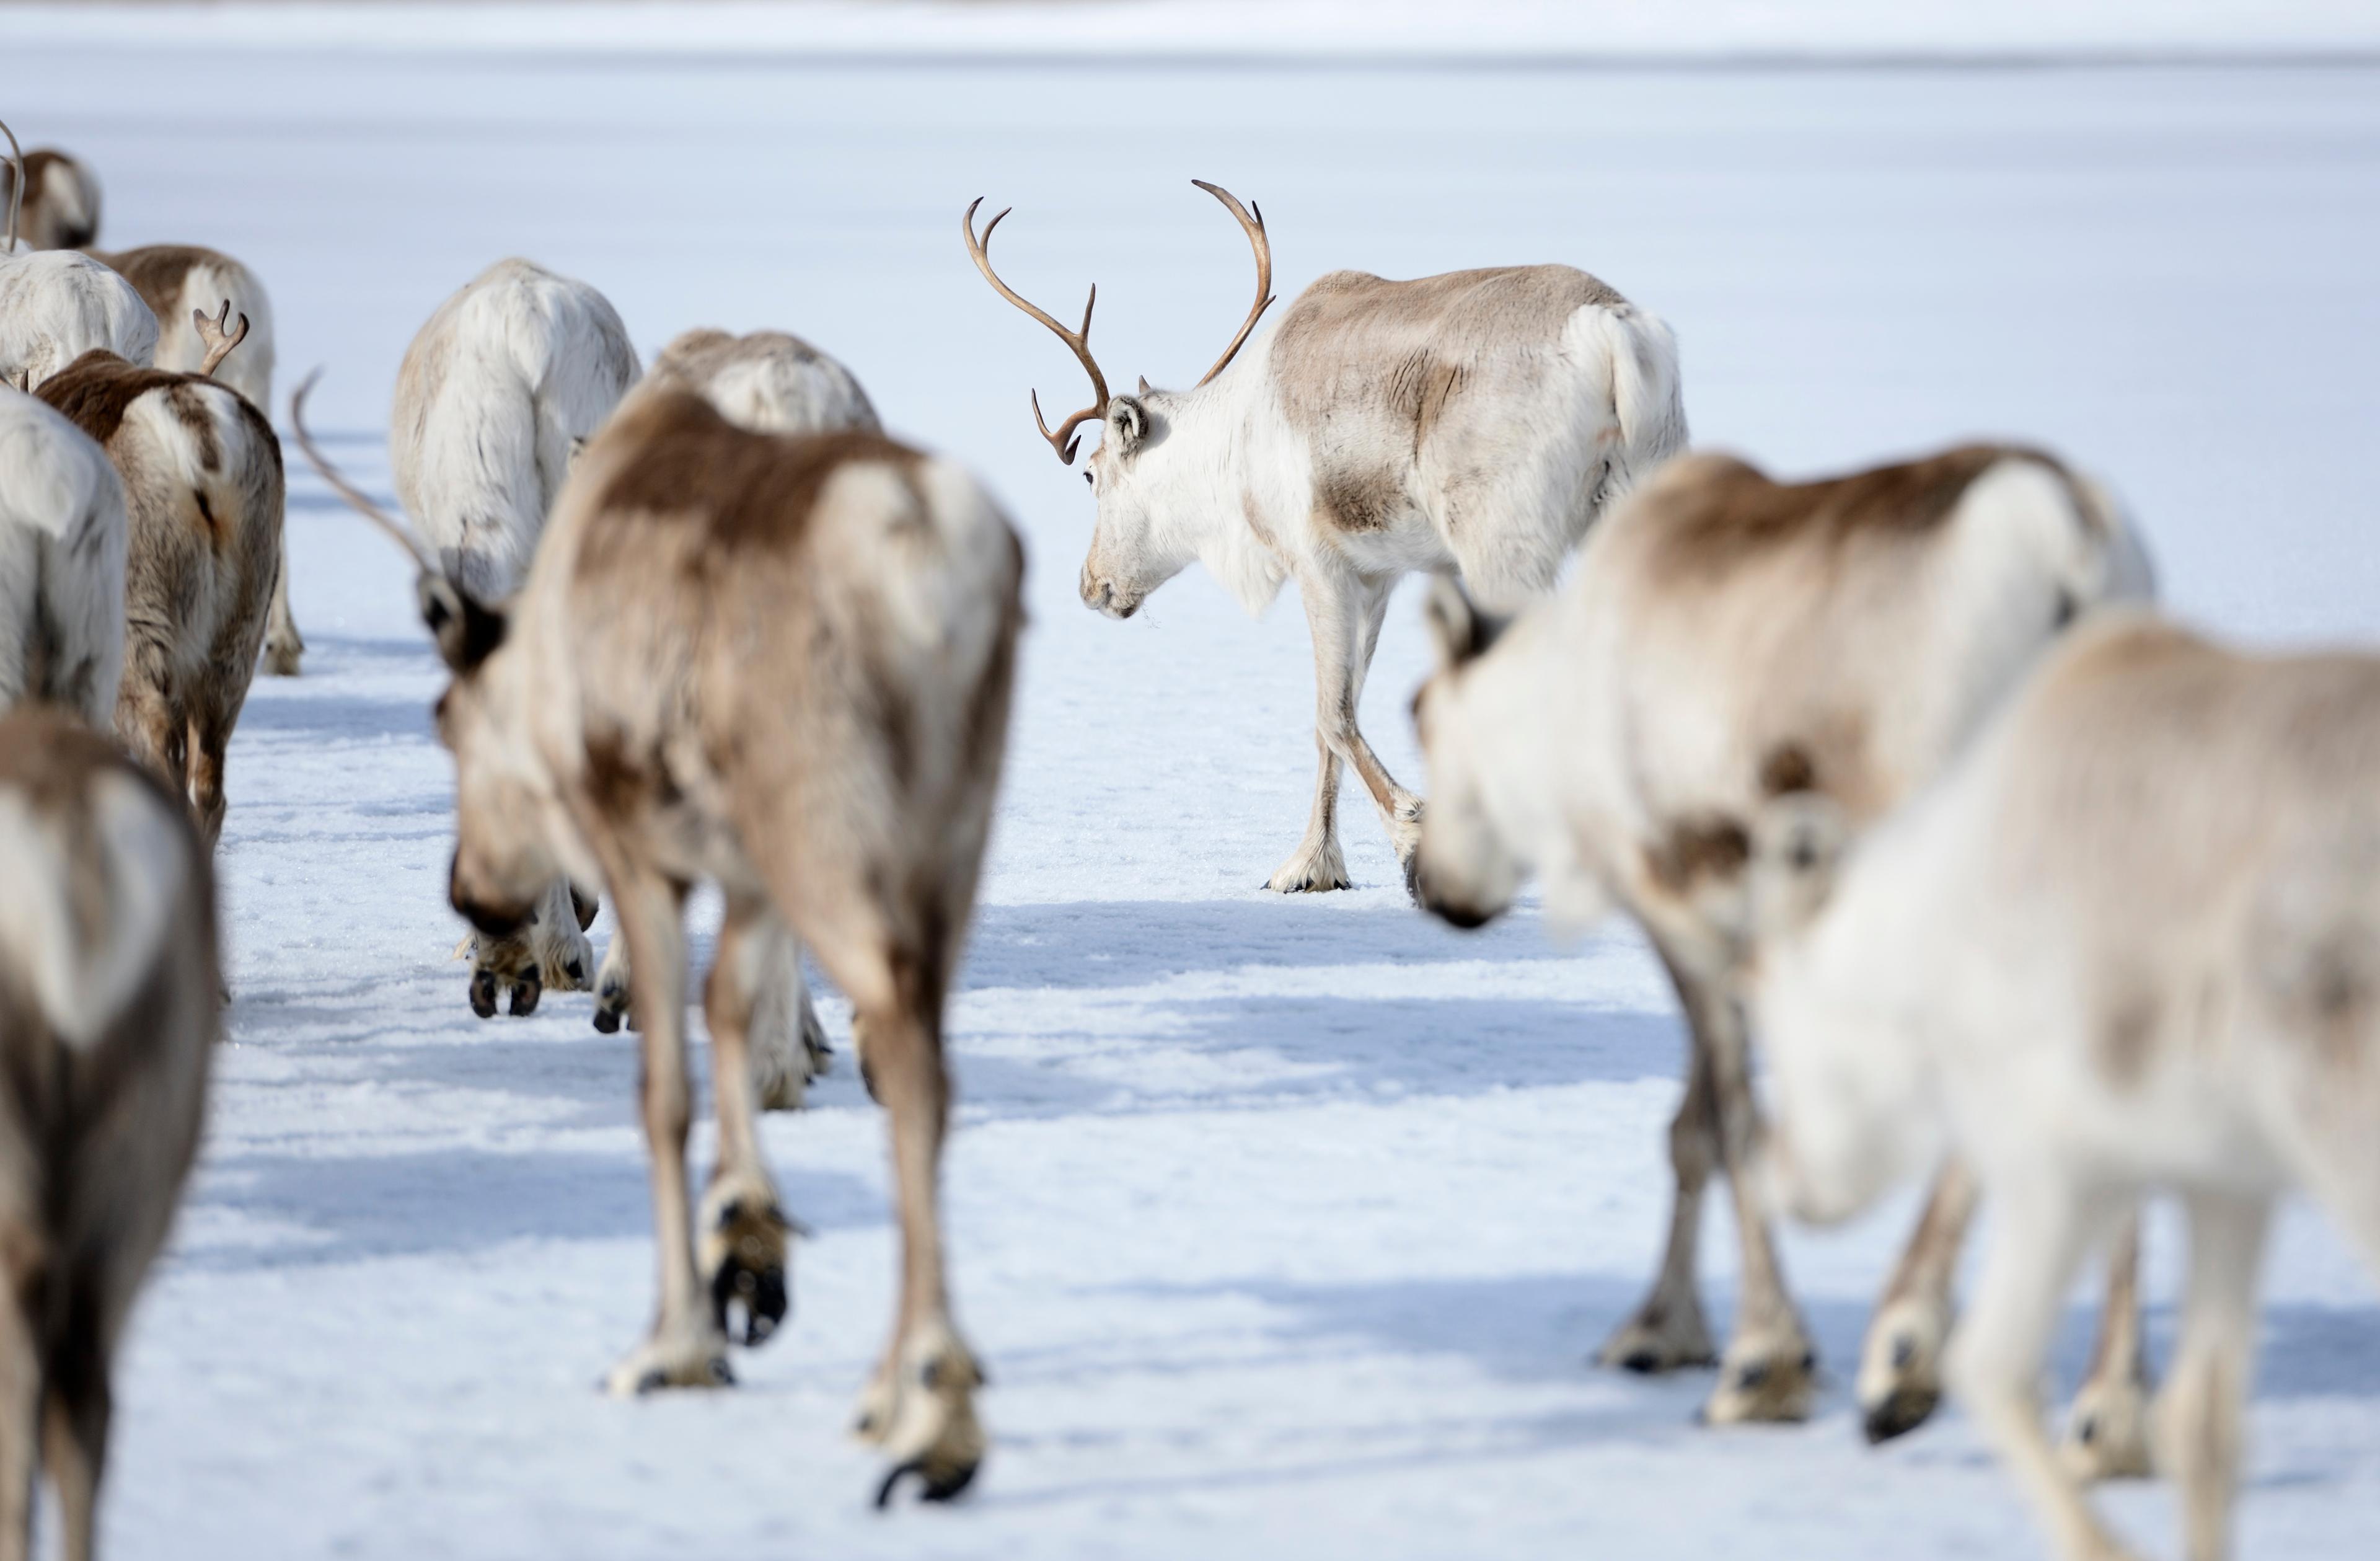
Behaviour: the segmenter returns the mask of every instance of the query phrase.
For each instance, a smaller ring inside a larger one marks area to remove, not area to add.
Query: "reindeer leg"
[[[1300,578],[1317,666],[1317,730],[1321,764],[1314,810],[1302,848],[1269,884],[1277,890],[1344,887],[1348,882],[1334,832],[1339,763],[1352,765],[1379,811],[1401,865],[1410,876],[1419,837],[1420,799],[1398,785],[1361,735],[1356,720],[1357,701],[1394,579],[1368,579],[1348,571],[1318,571]]]
[[[615,840],[596,841],[622,932],[635,955],[638,1008],[643,1018],[640,1102],[650,1159],[660,1292],[658,1312],[646,1338],[609,1372],[605,1385],[614,1395],[637,1394],[665,1386],[711,1386],[732,1382],[725,1358],[725,1340],[697,1282],[684,1152],[691,1111],[685,1042],[686,955],[682,925],[683,886],[627,855]]]
[[[1650,1293],[1606,1341],[1597,1355],[1600,1363],[1646,1374],[1712,1363],[1716,1357],[1699,1300],[1696,1274],[1699,1221],[1705,1187],[1718,1156],[1718,1123],[1709,1053],[1690,1018],[1687,1079],[1683,1095],[1670,1129],[1669,1143],[1675,1185],[1670,1227],[1659,1273]],[[1682,1001],[1687,1002],[1685,979],[1664,951],[1663,957]]]
[[[14,1210],[5,1219],[7,1240],[0,1249],[0,1281],[5,1281],[5,1294],[0,1294],[0,1561],[30,1561],[39,1434],[44,1366],[31,1308],[39,1302],[40,1242],[31,1235],[35,1226]]]
[[[596,1005],[592,1022],[596,1030],[606,1034],[617,1031],[624,1022],[632,1030],[639,1029],[632,1006],[633,982],[626,938],[615,933],[596,978]]]
[[[1924,1213],[1880,1300],[1865,1335],[1856,1388],[1866,1439],[1874,1445],[1911,1431],[1929,1418],[1941,1398],[1940,1360],[1952,1323],[1951,1290],[1958,1261],[1976,1205],[1977,1190],[1972,1172],[1954,1157],[1938,1172]]]
[[[770,1337],[789,1310],[789,1234],[792,1228],[757,1143],[754,1062],[749,1043],[757,1001],[771,979],[788,937],[764,896],[731,892],[706,990],[706,1011],[713,1049],[713,1082],[720,1158],[697,1212],[698,1269],[709,1288],[714,1326],[727,1334],[731,1305],[741,1309],[746,1322],[740,1343],[755,1347]]]
[[[1709,1424],[1805,1420],[1815,1393],[1815,1356],[1811,1340],[1787,1292],[1759,1181],[1755,1152],[1758,1128],[1749,1075],[1748,1038],[1742,1013],[1731,998],[1696,979],[1688,1011],[1701,1014],[1701,1032],[1711,1059],[1721,1164],[1725,1170],[1738,1228],[1741,1271],[1738,1308],[1731,1336],[1722,1357],[1718,1381],[1703,1410]]]
[[[595,967],[593,953],[578,916],[579,900],[566,877],[558,877],[548,885],[540,900],[533,937],[538,979],[544,988],[560,991],[578,991],[589,988],[589,971]]]
[[[70,1303],[66,1336],[52,1342],[43,1403],[43,1452],[45,1465],[57,1495],[62,1521],[62,1553],[67,1561],[89,1561],[93,1553],[98,1493],[105,1460],[112,1409],[107,1353],[98,1335],[97,1305],[86,1293]]]
[[[1949,1346],[1945,1366],[1952,1387],[2050,1533],[2054,1550],[2067,1561],[2114,1561],[2126,1554],[2093,1513],[2082,1488],[2060,1464],[2045,1431],[2035,1391],[2059,1306],[2073,1267],[2115,1211],[2110,1203],[2042,1165],[2018,1183],[1993,1186],[1994,1221],[1981,1284]]]
[[[758,987],[750,1018],[750,1073],[759,1110],[792,1111],[801,1107],[808,1081],[826,1073],[831,1052],[801,970],[799,944],[782,921],[771,921],[759,961]]]
[[[276,570],[264,647],[263,669],[269,676],[299,677],[301,659],[306,647],[294,618],[289,602],[287,561],[285,544]]]
[[[950,1318],[939,1206],[939,1161],[947,1121],[949,1082],[942,1053],[938,996],[909,962],[896,958],[882,986],[892,994],[888,1005],[865,1009],[869,1069],[890,1118],[904,1256],[901,1294],[896,1326],[885,1358],[863,1397],[855,1431],[881,1446],[892,1467],[879,1494],[879,1506],[888,1503],[904,1473],[917,1474],[928,1500],[949,1499],[968,1486],[985,1453],[986,1440],[974,1410],[974,1396],[984,1375]]]
[[[2170,1471],[2180,1486],[2187,1556],[2192,1561],[2220,1561],[2229,1554],[2230,1515],[2243,1439],[2243,1404],[2252,1364],[2255,1297],[2270,1205],[2266,1199],[2201,1192],[2188,1197],[2192,1254],[2181,1338],[2170,1381],[2155,1411],[2159,1466]]]
[[[2067,1436],[2059,1450],[2070,1472],[2082,1481],[2148,1477],[2152,1471],[2149,1440],[2148,1380],[2139,1300],[2140,1226],[2136,1212],[2123,1221],[2112,1244],[2107,1291],[2098,1335],[2088,1371],[2069,1414]]]

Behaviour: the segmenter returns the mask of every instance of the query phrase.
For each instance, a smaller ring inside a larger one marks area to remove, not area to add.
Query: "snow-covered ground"
[[[232,753],[223,864],[236,994],[205,1161],[128,1350],[106,1521],[118,1555],[2034,1555],[2041,1547],[2011,1488],[1957,1415],[1878,1452],[1861,1445],[1840,1379],[1808,1426],[1711,1433],[1688,1423],[1708,1378],[1645,1383],[1583,1363],[1649,1273],[1666,1198],[1659,1134],[1676,1095],[1677,1027],[1656,970],[1624,935],[1556,950],[1528,915],[1465,937],[1411,911],[1359,793],[1344,815],[1354,893],[1282,901],[1256,887],[1297,841],[1310,777],[1310,665],[1293,600],[1252,625],[1196,572],[1118,626],[1074,599],[1090,503],[1031,433],[1026,386],[1066,407],[1081,388],[1067,355],[982,287],[956,231],[969,198],[1018,206],[1001,236],[1009,278],[1061,313],[1097,278],[1109,372],[1178,384],[1210,360],[1246,305],[1246,249],[1191,176],[1264,202],[1284,295],[1343,264],[1395,274],[1554,258],[1587,265],[1676,324],[1698,437],[1802,472],[1985,432],[2044,440],[2106,474],[2137,509],[2184,613],[2264,641],[2380,630],[2380,468],[2373,461],[2380,333],[2380,69],[1660,72],[533,59],[13,43],[0,10],[0,110],[30,142],[72,146],[104,174],[109,242],[208,241],[245,256],[274,289],[285,383],[317,361],[334,451],[383,493],[386,399],[404,343],[442,296],[498,255],[523,251],[602,287],[649,350],[688,324],[793,327],[855,365],[892,426],[984,471],[1029,537],[1034,620],[994,860],[953,1028],[962,1101],[947,1176],[960,1314],[992,1370],[993,1460],[964,1506],[879,1516],[844,1417],[887,1320],[892,1263],[880,1125],[846,1067],[766,1136],[790,1205],[817,1233],[799,1248],[795,1317],[726,1393],[611,1403],[593,1383],[646,1319],[652,1274],[630,1045],[590,1031],[585,995],[552,995],[533,1020],[472,1020],[442,894],[451,778],[425,713],[439,682],[396,555],[298,473],[289,529],[309,676],[258,684]],[[2380,1313],[2372,1282],[2313,1215],[2294,1214],[2275,1249],[2241,1533],[2248,1555],[2367,1556],[2380,1525]],[[1790,1268],[1840,1373],[1908,1208],[1790,1244]],[[1427,657],[1413,598],[1396,605],[1363,714],[1390,764],[1419,782],[1402,708]],[[2168,1494],[2136,1486],[2108,1505],[2155,1551],[2175,1549]],[[2154,1339],[2168,1343],[2175,1250],[2158,1227]],[[1733,1241],[1722,1217],[1706,1237],[1723,1317]]]

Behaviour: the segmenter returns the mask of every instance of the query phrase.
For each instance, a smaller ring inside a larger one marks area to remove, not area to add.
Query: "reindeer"
[[[1080,426],[1096,421],[1105,432],[1085,471],[1098,500],[1098,521],[1080,582],[1085,604],[1113,618],[1130,617],[1151,591],[1198,558],[1253,615],[1293,578],[1305,607],[1317,666],[1318,773],[1305,837],[1268,885],[1282,893],[1347,887],[1335,822],[1342,763],[1353,766],[1378,811],[1409,877],[1422,802],[1392,778],[1356,726],[1356,706],[1390,592],[1407,571],[1459,571],[1483,600],[1510,606],[1549,588],[1564,556],[1612,499],[1686,442],[1674,345],[1668,326],[1586,273],[1558,265],[1493,268],[1396,282],[1349,270],[1323,275],[1298,298],[1277,331],[1237,372],[1226,372],[1272,299],[1270,248],[1262,220],[1220,187],[1196,180],[1238,220],[1256,252],[1257,301],[1223,354],[1190,391],[1112,395],[1087,343],[1096,287],[1072,332],[1001,281],[987,253],[1003,210],[977,238],[974,202],[963,221],[969,253],[995,291],[1064,341],[1092,380],[1093,401],[1050,432],[1034,397],[1036,422],[1062,462],[1072,465]]]
[[[116,701],[123,658],[128,525],[123,486],[103,449],[41,399],[0,387],[0,714],[31,701],[70,710],[98,730],[108,730]]]
[[[2102,491],[2049,457],[2021,449],[1980,445],[1828,481],[1784,486],[1724,456],[1681,457],[1636,491],[1586,543],[1570,587],[1501,635],[1450,585],[1432,598],[1442,663],[1414,704],[1431,786],[1415,879],[1421,902],[1458,926],[1475,926],[1505,909],[1533,869],[1555,921],[1589,924],[1616,903],[1643,925],[1678,992],[1690,1031],[1688,1081],[1668,1143],[1677,1190],[1660,1274],[1647,1297],[1601,1348],[1603,1362],[1660,1372],[1712,1359],[1694,1279],[1702,1189],[1714,1167],[1728,1178],[1742,1254],[1738,1315],[1706,1414],[1712,1422],[1803,1418],[1812,1396],[1815,1352],[1789,1296],[1747,1159],[1755,1133],[1745,1032],[1730,984],[1756,950],[1743,901],[1750,823],[1765,797],[1811,791],[1834,800],[1855,826],[1868,827],[1935,774],[2068,621],[2094,603],[2147,593],[2149,567],[2129,527]],[[1973,1201],[1963,1173],[1949,1169],[1872,1331],[1858,1389],[1872,1440],[1906,1431],[1932,1409],[1956,1252]]]
[[[157,321],[130,283],[97,261],[71,250],[29,250],[18,244],[20,207],[26,178],[11,182],[5,242],[0,244],[0,384],[29,392],[89,349],[105,349],[141,366],[150,363],[159,340]],[[18,166],[23,163],[13,132],[0,123]]]
[[[455,584],[482,601],[499,601],[518,589],[576,451],[610,413],[639,372],[637,357],[616,311],[594,287],[510,258],[492,266],[444,301],[414,337],[402,361],[392,414],[390,445],[395,493]],[[594,963],[584,933],[598,909],[592,896],[557,880],[540,899],[535,916],[515,934],[496,940],[481,933],[466,941],[471,1007],[481,1018],[494,1017],[503,994],[516,1017],[534,1012],[543,989],[583,990]]]
[[[0,168],[0,200],[22,207],[24,247],[36,251],[80,250],[97,241],[101,212],[101,191],[95,174],[81,161],[54,148],[38,148],[23,153],[10,135],[11,147],[19,153],[12,163]]]
[[[131,753],[187,796],[210,852],[218,840],[225,810],[225,754],[254,676],[280,555],[285,485],[279,443],[260,409],[209,376],[239,339],[212,332],[212,346],[198,374],[142,368],[104,351],[89,352],[41,385],[39,395],[103,448],[122,481],[128,521],[123,677],[115,712],[115,731]]]
[[[115,252],[90,251],[93,257],[129,281],[160,323],[153,366],[181,372],[200,372],[214,340],[228,333],[234,312],[239,319],[240,351],[221,362],[215,377],[269,415],[275,360],[273,318],[270,301],[258,277],[242,262],[213,250],[189,245],[152,245]],[[284,563],[274,585],[265,642],[263,670],[274,676],[298,677],[305,646],[289,606],[285,536]]]
[[[0,1559],[20,1561],[31,1554],[35,1472],[45,1466],[71,1561],[91,1557],[112,1412],[111,1365],[132,1302],[166,1232],[200,1140],[209,1063],[219,1024],[214,906],[209,864],[178,803],[103,737],[61,712],[29,706],[0,717]]]
[[[516,932],[556,876],[608,884],[633,961],[662,1284],[651,1332],[606,1378],[613,1393],[726,1383],[729,1306],[742,1307],[747,1345],[767,1337],[786,1311],[787,1220],[759,1152],[748,1049],[768,951],[794,929],[851,1000],[878,1094],[889,1113],[904,1254],[902,1291],[891,1341],[857,1422],[892,1459],[879,1504],[912,1471],[935,1499],[964,1489],[984,1453],[972,1399],[982,1374],[952,1322],[944,1279],[936,1178],[951,1091],[942,1052],[943,1005],[971,912],[1004,743],[1021,604],[1022,549],[989,496],[959,468],[865,431],[774,436],[738,429],[698,396],[662,390],[635,396],[585,448],[516,600],[489,604],[450,576],[444,558],[335,476],[306,440],[301,404],[291,409],[296,436],[333,485],[413,553],[423,615],[454,677],[437,709],[440,735],[457,761],[457,837],[451,900],[491,936]],[[684,1029],[687,958],[680,917],[688,884],[704,877],[722,884],[727,909],[706,987],[721,1161],[689,1226],[684,1152],[690,1109]]]
[[[1760,823],[1755,880],[1765,948],[1748,992],[1773,1069],[1779,1115],[1764,1159],[1787,1209],[1801,1218],[1837,1221],[1870,1201],[1947,1135],[1973,1166],[1996,1212],[1984,1277],[1949,1351],[1950,1383],[2069,1558],[2120,1554],[2047,1444],[2034,1395],[2073,1267],[2149,1191],[2179,1192],[2190,1221],[2191,1250],[2179,1353],[2154,1416],[2158,1468],[2180,1480],[2189,1555],[2205,1561],[2226,1555],[2253,1343],[2257,1271],[2274,1199],[2301,1186],[2326,1209],[2380,1276],[2380,811],[2370,781],[2380,757],[2380,659],[2368,654],[2243,655],[2139,612],[2107,615],[2069,637],[1928,796],[1843,853],[1843,822],[1822,798],[1780,799]]]
[[[874,409],[855,376],[840,362],[791,335],[765,330],[738,337],[711,328],[684,332],[666,346],[628,399],[659,393],[689,393],[700,396],[735,424],[759,433],[881,432]],[[832,1054],[801,971],[799,945],[789,934],[762,957],[767,974],[750,1021],[755,1091],[763,1110],[795,1109],[801,1104],[808,1079],[825,1073]],[[631,983],[626,939],[614,937],[597,976],[594,1027],[609,1034],[629,1021]]]

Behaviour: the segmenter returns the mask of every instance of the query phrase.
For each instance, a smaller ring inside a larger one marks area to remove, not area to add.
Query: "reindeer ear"
[[[1764,942],[1798,932],[1821,911],[1830,897],[1850,842],[1850,823],[1840,806],[1819,792],[1804,790],[1779,796],[1764,806],[1754,823],[1752,895],[1757,936]]]
[[[1129,456],[1147,440],[1148,422],[1147,409],[1141,401],[1135,396],[1116,396],[1111,398],[1107,419],[1111,438],[1120,455]]]
[[[1490,649],[1510,621],[1485,613],[1474,604],[1461,585],[1451,576],[1440,575],[1434,579],[1427,604],[1427,616],[1437,642],[1441,668],[1461,667]]]
[[[450,670],[458,676],[472,672],[504,641],[508,620],[503,609],[489,607],[443,576],[426,572],[418,578],[417,593],[421,615]]]
[[[1145,397],[1151,393],[1152,387],[1144,374],[1138,377],[1138,396]]]

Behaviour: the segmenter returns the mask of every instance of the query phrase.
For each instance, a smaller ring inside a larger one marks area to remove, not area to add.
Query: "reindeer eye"
[[[1088,485],[1095,485],[1093,475],[1090,471],[1087,470],[1082,474],[1085,482]]]

